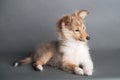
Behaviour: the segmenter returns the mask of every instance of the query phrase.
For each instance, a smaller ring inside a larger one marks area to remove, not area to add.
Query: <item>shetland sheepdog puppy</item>
[[[88,76],[92,75],[93,71],[93,63],[91,57],[90,58],[89,48],[87,44],[87,42],[90,38],[90,37],[86,31],[86,28],[84,22],[85,18],[88,14],[88,11],[86,10],[79,10],[81,11],[76,11],[72,14],[63,16],[63,17],[58,20],[56,27],[57,35],[58,35],[58,39],[57,41],[53,41],[43,44],[42,44],[29,56],[25,58],[14,63],[15,68],[16,67],[21,65],[24,64],[32,63],[33,66],[36,70],[43,71],[43,65],[47,65],[61,69],[65,71],[79,75],[84,75]]]

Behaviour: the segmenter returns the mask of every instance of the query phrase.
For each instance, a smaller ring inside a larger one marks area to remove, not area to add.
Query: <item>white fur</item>
[[[83,69],[82,69],[78,67],[76,67],[74,71],[76,75],[77,74],[80,75],[84,75],[84,73]]]
[[[87,75],[92,75],[93,69],[93,63],[90,57],[89,50],[88,45],[87,47],[87,42],[72,40],[73,39],[69,40],[67,40],[64,44],[63,42],[63,46],[60,46],[60,50],[63,54],[63,61],[67,61],[67,60],[72,62],[78,66],[81,65],[83,66],[84,73]],[[82,72],[79,70],[78,70],[77,74],[78,72],[78,74]]]
[[[19,64],[17,61],[14,65],[14,67],[17,67]]]
[[[73,60],[71,61],[78,65],[83,62],[87,60],[85,59],[89,59],[89,50],[88,52],[89,49],[86,44],[85,42],[75,41],[68,41],[64,44],[65,45],[60,47],[60,51],[64,53],[64,56],[66,60],[67,58],[71,60]]]
[[[37,67],[35,67],[41,71],[43,71],[43,69],[42,65],[37,65]]]

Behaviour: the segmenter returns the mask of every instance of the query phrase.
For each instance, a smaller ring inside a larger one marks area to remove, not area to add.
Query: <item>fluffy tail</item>
[[[32,63],[32,58],[31,57],[27,57],[14,63],[14,67],[16,67],[20,66],[24,64],[27,64]]]

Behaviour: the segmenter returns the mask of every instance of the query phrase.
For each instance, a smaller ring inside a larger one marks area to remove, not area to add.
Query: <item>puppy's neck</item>
[[[75,45],[87,45],[87,41],[81,41],[73,39],[59,39],[60,44],[63,45],[67,45],[65,46],[72,45],[70,46]]]

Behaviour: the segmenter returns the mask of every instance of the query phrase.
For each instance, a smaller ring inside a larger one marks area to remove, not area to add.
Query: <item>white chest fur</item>
[[[82,64],[80,63],[84,63],[84,61],[88,60],[90,57],[89,53],[89,49],[86,43],[87,42],[75,41],[68,41],[64,43],[64,46],[60,46],[60,50],[63,54],[63,61],[66,60],[67,60],[71,61],[77,65]]]

